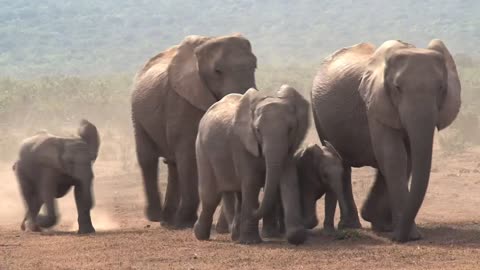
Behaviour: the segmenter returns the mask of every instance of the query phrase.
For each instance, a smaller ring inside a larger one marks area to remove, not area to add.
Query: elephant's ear
[[[277,97],[282,98],[286,98],[292,103],[294,108],[297,121],[297,125],[295,130],[294,141],[292,147],[294,148],[291,150],[295,151],[304,139],[308,128],[310,119],[309,116],[309,104],[307,100],[294,88],[288,85],[282,85],[277,93]]]
[[[250,88],[242,97],[239,102],[239,106],[233,120],[233,124],[234,132],[249,152],[256,157],[260,156],[259,143],[256,137],[253,124],[254,118],[254,112],[256,103],[256,99],[259,97],[259,93],[255,88]]]
[[[198,36],[187,36],[177,48],[177,51],[168,68],[168,75],[169,83],[176,93],[186,100],[195,107],[201,110],[206,111],[211,105],[217,101],[200,76],[198,66],[197,58],[195,54],[195,49],[212,38],[207,37]]]
[[[434,39],[429,43],[428,48],[435,51],[439,52],[444,56],[448,79],[447,84],[447,90],[444,98],[440,108],[437,125],[438,131],[450,125],[454,121],[456,117],[459,112],[461,105],[461,85],[458,74],[457,70],[456,65],[452,56],[445,45],[442,41],[438,39]]]
[[[391,40],[383,43],[372,55],[367,65],[359,86],[359,91],[365,103],[367,110],[369,116],[375,118],[383,124],[396,129],[401,129],[401,121],[398,112],[398,110],[391,97],[385,77],[386,77],[388,68],[387,64],[388,56],[398,49],[414,47],[412,45],[396,40]]]
[[[100,139],[98,131],[95,125],[88,121],[88,120],[83,119],[80,121],[80,125],[78,129],[78,134],[81,138],[88,146],[90,155],[92,159],[90,160],[95,161],[98,155],[99,148],[100,144]]]
[[[325,146],[327,150],[331,153],[339,160],[343,162],[343,160],[341,156],[337,150],[335,148],[330,142],[325,140]]]

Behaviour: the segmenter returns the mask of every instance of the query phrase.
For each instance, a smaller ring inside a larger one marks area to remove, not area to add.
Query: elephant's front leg
[[[176,155],[180,193],[180,204],[176,214],[174,225],[177,229],[192,228],[197,219],[197,211],[199,203],[197,163],[194,149],[196,148],[193,144],[188,147],[181,147]]]
[[[341,216],[340,223],[339,221],[338,227],[341,229],[349,228],[354,229],[361,228],[361,224],[358,216],[358,212],[356,204],[354,198],[352,188],[352,181],[351,177],[352,169],[348,164],[344,164],[343,183],[344,190],[343,195],[344,193],[345,200],[348,205],[349,212],[347,217]]]
[[[256,174],[252,174],[252,176],[243,178],[242,181],[242,186],[240,222],[240,228],[239,243],[244,244],[253,244],[262,242],[262,239],[260,238],[259,229],[258,225],[259,221],[253,214],[254,210],[258,209],[259,205],[258,198],[261,186],[259,184],[262,180],[257,176],[253,176]]]
[[[38,215],[36,218],[35,223],[39,226],[43,228],[49,228],[55,225],[57,221],[56,209],[55,204],[55,199],[57,190],[57,186],[56,179],[62,178],[59,174],[54,171],[49,169],[45,169],[42,173],[40,186],[39,188],[40,200],[44,202],[47,210],[47,215]]]
[[[281,199],[279,194],[277,204],[274,209],[263,216],[262,233],[262,237],[268,238],[272,238],[281,237],[282,235],[280,224],[284,222],[282,221],[280,215],[280,211],[282,211]]]
[[[335,233],[334,222],[335,210],[336,212],[337,199],[336,195],[332,192],[331,191],[327,191],[325,195],[325,210],[324,208],[325,214],[323,228],[324,233],[328,235],[332,235]]]
[[[77,209],[78,219],[78,227],[79,225],[78,233],[81,234],[94,233],[95,230],[92,224],[90,213],[91,209],[93,205],[93,200],[91,192],[91,187],[87,187],[86,185],[79,185],[74,187],[74,195]]]
[[[408,186],[408,174],[409,164],[407,152],[403,139],[403,135],[401,131],[388,128],[378,124],[371,124],[370,128],[372,137],[376,143],[373,146],[375,155],[378,162],[380,172],[384,176],[388,195],[382,194],[389,198],[392,212],[392,221],[394,229],[394,237],[400,229],[399,223],[402,213],[407,201],[409,193]],[[410,231],[409,240],[419,239],[420,235],[414,223]]]
[[[297,245],[305,242],[307,235],[303,222],[301,211],[299,186],[295,163],[291,161],[286,164],[285,172],[280,182],[281,199],[284,211],[284,216],[286,231],[286,236],[289,243]]]

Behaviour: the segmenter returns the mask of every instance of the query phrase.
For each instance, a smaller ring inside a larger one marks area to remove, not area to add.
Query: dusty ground
[[[474,149],[458,155],[446,154],[436,149],[430,185],[426,199],[417,220],[424,235],[424,240],[401,245],[390,242],[387,235],[377,235],[370,230],[368,224],[364,223],[365,229],[352,233],[348,239],[340,240],[322,235],[321,228],[314,230],[306,245],[294,247],[281,240],[270,240],[260,245],[246,246],[231,243],[228,236],[212,234],[213,240],[201,243],[195,239],[191,230],[173,231],[161,228],[159,224],[148,222],[143,216],[143,194],[140,177],[137,171],[127,174],[120,172],[118,163],[99,160],[95,167],[97,176],[95,184],[96,206],[93,212],[93,222],[98,234],[90,236],[79,236],[75,235],[76,219],[72,194],[58,201],[61,217],[59,224],[52,230],[38,234],[21,232],[19,226],[24,210],[9,164],[1,164],[0,169],[0,179],[2,183],[0,190],[0,269],[301,269],[468,269],[478,269],[480,264],[480,157],[480,151]],[[372,182],[373,171],[367,168],[354,170],[354,189],[359,208]],[[318,204],[319,217],[323,217],[322,202]],[[165,180],[164,169],[161,176]]]

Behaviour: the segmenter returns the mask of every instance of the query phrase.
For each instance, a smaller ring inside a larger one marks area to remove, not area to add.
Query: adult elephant
[[[195,141],[199,121],[209,107],[224,96],[231,93],[243,93],[251,87],[255,87],[256,58],[252,51],[250,42],[240,35],[216,37],[187,36],[180,45],[172,47],[150,59],[136,75],[132,97],[132,115],[138,161],[141,169],[147,201],[146,213],[148,220],[157,221],[163,220],[166,224],[177,228],[192,227],[197,218],[198,198],[197,170],[195,154]],[[163,212],[158,183],[158,157],[163,157],[168,166],[168,184]]]
[[[443,42],[435,39],[430,42],[427,49],[416,48],[412,45],[399,41],[387,41],[377,48],[370,44],[364,43],[339,50],[325,60],[315,79],[311,95],[316,128],[322,140],[329,140],[341,154],[347,172],[344,179],[351,192],[351,167],[371,166],[378,169],[375,182],[361,212],[362,218],[372,223],[373,230],[393,231],[393,240],[400,242],[421,238],[414,221],[423,200],[428,186],[431,165],[432,147],[435,127],[440,131],[453,122],[460,109],[460,95],[461,87],[454,60]],[[411,186],[408,190],[408,181],[412,174]],[[352,194],[349,198],[354,205]]]

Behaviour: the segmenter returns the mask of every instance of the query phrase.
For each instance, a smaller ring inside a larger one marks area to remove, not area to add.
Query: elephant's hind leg
[[[213,216],[217,207],[220,202],[221,198],[221,194],[210,194],[202,198],[201,202],[202,210],[198,219],[194,226],[194,231],[195,235],[198,240],[208,240],[210,237],[211,228],[213,220]]]
[[[141,126],[134,121],[135,138],[137,157],[140,168],[141,169],[145,192],[147,200],[146,215],[149,221],[160,221],[162,212],[161,198],[158,185],[158,155],[155,144]]]
[[[217,233],[222,234],[226,234],[230,232],[229,227],[229,222],[228,222],[223,210],[224,206],[222,204],[222,206],[219,217],[218,216],[217,222],[215,228]]]
[[[32,186],[30,186],[31,181],[21,172],[21,168],[17,164],[16,168],[15,173],[19,182],[21,192],[27,206],[27,210],[24,218],[20,226],[22,231],[28,230],[36,232],[41,231],[40,227],[36,225],[35,221],[38,214],[41,206],[41,202],[38,196]]]
[[[180,191],[180,204],[175,217],[175,228],[181,229],[184,228],[192,228],[197,218],[197,213],[199,202],[197,162],[195,152],[191,150],[195,148],[194,144],[190,146],[185,146],[180,148],[176,155],[178,176]]]
[[[210,237],[211,228],[213,220],[213,216],[215,212],[217,207],[221,200],[221,195],[218,191],[215,184],[215,179],[212,171],[207,161],[199,158],[199,193],[201,204],[201,212],[199,217],[194,226],[194,234],[198,240],[208,240]]]
[[[166,161],[168,168],[168,182],[166,191],[165,196],[165,201],[164,208],[162,214],[162,225],[173,226],[174,222],[175,215],[178,209],[180,199],[178,179],[178,173],[176,164],[172,161]]]
[[[367,199],[362,208],[361,213],[363,219],[371,223],[373,231],[384,232],[389,232],[393,231],[392,214],[385,180],[381,172],[377,170],[377,172],[373,187],[372,187]]]

